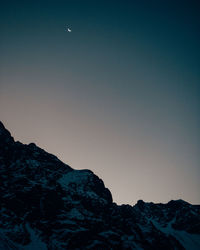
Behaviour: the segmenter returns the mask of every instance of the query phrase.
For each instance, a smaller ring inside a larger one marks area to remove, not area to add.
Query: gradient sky
[[[24,143],[34,142],[39,146],[59,157],[64,162],[77,169],[90,169],[103,179],[105,184],[111,191],[115,202],[134,204],[139,199],[156,202],[167,202],[172,199],[182,199],[195,204],[200,204],[200,129],[200,20],[199,16],[200,8],[198,1],[149,1],[137,0],[106,1],[102,0],[90,1],[78,0],[68,1],[19,1],[1,1],[0,16],[0,119],[16,139]],[[66,25],[72,29],[71,33],[65,31]]]

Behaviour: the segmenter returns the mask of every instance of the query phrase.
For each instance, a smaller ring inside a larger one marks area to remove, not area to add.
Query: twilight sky
[[[77,169],[90,169],[103,179],[105,184],[111,191],[115,202],[134,204],[139,198],[145,201],[162,202],[180,198],[195,204],[200,202],[200,89],[200,6],[197,1],[183,1],[105,0],[87,1],[82,0],[16,1],[2,1],[0,11],[0,119],[16,139],[24,143],[34,142],[39,146],[59,157],[64,162]],[[66,25],[72,29],[71,33],[65,31]]]

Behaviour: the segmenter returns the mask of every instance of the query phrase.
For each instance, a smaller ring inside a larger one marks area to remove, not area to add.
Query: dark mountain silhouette
[[[0,122],[0,238],[0,250],[11,249],[48,250],[73,249],[142,249],[200,249],[200,206],[190,204],[182,200],[171,201],[166,204],[145,203],[141,199],[135,206],[125,205],[120,206],[112,202],[112,195],[101,180],[91,170],[75,170],[62,162],[55,156],[44,151],[33,143],[26,145],[14,141],[9,131]]]

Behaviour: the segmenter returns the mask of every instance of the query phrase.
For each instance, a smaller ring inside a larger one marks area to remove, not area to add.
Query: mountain
[[[191,250],[200,249],[200,206],[190,204],[182,200],[171,201],[166,204],[146,203],[140,199],[135,206],[125,205],[119,206],[113,202],[111,193],[104,185],[103,181],[90,170],[75,170],[62,162],[55,156],[46,152],[33,143],[26,145],[15,141],[9,132],[0,121],[0,237],[0,250],[8,249],[27,250],[94,249],[101,250],[120,249],[186,249]]]

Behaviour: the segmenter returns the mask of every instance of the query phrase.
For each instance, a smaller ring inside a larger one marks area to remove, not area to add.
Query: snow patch
[[[194,234],[190,234],[184,231],[178,230],[173,229],[171,225],[174,223],[175,219],[175,217],[173,220],[169,222],[169,223],[166,227],[162,227],[157,221],[153,220],[151,220],[155,227],[159,230],[168,235],[171,235],[175,237],[183,246],[186,250],[199,250],[200,248],[200,235]]]
[[[73,183],[77,184],[75,185],[83,186],[83,184],[88,182],[90,177],[92,176],[91,172],[78,170],[74,170],[74,171],[69,172],[61,177],[58,181],[64,188],[68,188],[69,185]]]
[[[47,250],[46,244],[43,242],[41,240],[34,230],[27,224],[26,227],[28,232],[29,232],[31,239],[31,240],[30,244],[24,247],[23,246],[23,250],[37,250],[35,249],[42,250]]]
[[[80,196],[87,197],[93,199],[98,199],[101,203],[105,203],[105,200],[99,197],[95,192],[91,190],[90,186],[88,185],[92,180],[93,176],[92,172],[85,170],[74,170],[62,176],[58,181],[61,185],[66,191],[69,191],[72,186],[73,188],[71,189],[76,190],[76,191]]]

